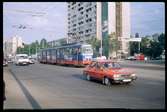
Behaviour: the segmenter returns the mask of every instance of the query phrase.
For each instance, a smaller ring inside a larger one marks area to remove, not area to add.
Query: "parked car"
[[[121,67],[119,63],[117,62],[116,62],[109,60],[99,60],[95,61],[92,61],[92,63],[86,67],[83,71],[83,75],[85,76],[87,80],[96,79],[102,81],[102,83],[106,85],[110,85],[114,83],[125,83],[127,84],[137,79],[137,77],[135,73],[133,72],[135,71],[129,70],[131,69]]]
[[[3,66],[8,66],[8,63],[6,59],[4,59],[3,62]]]

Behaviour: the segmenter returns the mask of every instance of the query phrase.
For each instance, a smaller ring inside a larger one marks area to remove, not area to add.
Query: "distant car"
[[[125,59],[127,60],[135,60],[137,59],[133,56],[130,56]]]
[[[10,59],[9,58],[7,62],[9,63],[11,63],[14,62]]]
[[[137,79],[137,77],[135,73],[131,70],[127,68],[122,68],[118,62],[116,62],[109,60],[98,60],[96,61],[92,61],[92,63],[86,67],[83,71],[83,75],[85,76],[87,80],[96,79],[102,81],[102,83],[106,85],[110,85],[114,83],[125,83],[127,84]]]
[[[8,63],[6,59],[4,59],[3,62],[3,66],[8,66]]]
[[[25,54],[17,54],[15,58],[14,64],[15,63],[17,65],[29,65],[29,61],[30,63],[28,56]]]

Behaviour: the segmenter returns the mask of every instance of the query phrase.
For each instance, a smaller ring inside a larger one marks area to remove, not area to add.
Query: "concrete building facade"
[[[4,44],[3,49],[5,57],[6,56],[13,55],[13,57],[16,53],[18,47],[24,47],[23,44],[22,38],[21,37],[16,35],[17,36],[14,36],[8,40],[4,40]]]
[[[79,41],[84,41],[92,38],[96,38],[101,39],[105,37],[114,32],[115,32],[117,38],[120,40],[121,44],[120,48],[120,52],[127,53],[128,53],[129,43],[128,39],[130,38],[130,3],[128,2],[68,2],[68,41],[69,43]]]

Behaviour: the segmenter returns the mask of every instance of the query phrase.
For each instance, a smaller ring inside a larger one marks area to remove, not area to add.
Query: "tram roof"
[[[67,44],[62,46],[50,48],[42,49],[40,50],[48,50],[61,48],[71,47],[75,47],[83,45],[89,45],[91,44],[83,43],[76,43],[72,44]]]

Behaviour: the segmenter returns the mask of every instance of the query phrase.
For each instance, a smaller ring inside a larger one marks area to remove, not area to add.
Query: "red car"
[[[122,68],[119,63],[109,60],[98,60],[100,61],[96,60],[98,61],[92,61],[92,63],[85,68],[83,72],[83,74],[86,78],[87,80],[91,80],[92,78],[95,79],[102,81],[103,84],[107,85],[111,85],[113,83],[128,83],[132,82],[132,81],[137,79],[137,77],[135,73],[131,70],[127,68]]]

